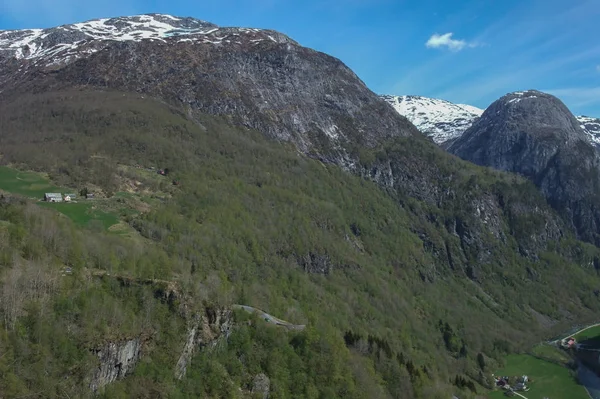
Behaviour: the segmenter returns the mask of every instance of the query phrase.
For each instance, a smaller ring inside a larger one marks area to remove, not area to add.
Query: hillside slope
[[[460,388],[444,385],[459,373],[482,385],[474,360],[480,351],[492,362],[514,348],[542,337],[551,325],[556,328],[593,317],[600,307],[594,291],[600,284],[593,266],[600,257],[596,249],[571,240],[559,220],[529,183],[515,177],[481,169],[450,156],[423,140],[405,139],[362,152],[361,169],[368,181],[298,155],[294,146],[270,143],[258,132],[236,127],[222,119],[206,115],[194,120],[161,102],[138,94],[80,91],[25,97],[4,112],[13,116],[2,132],[27,131],[18,141],[4,147],[8,158],[47,169],[49,160],[65,162],[66,176],[85,184],[85,175],[98,176],[97,185],[112,184],[103,178],[117,162],[167,165],[180,182],[176,195],[163,205],[128,221],[148,243],[132,246],[125,238],[68,235],[43,242],[34,259],[58,256],[57,262],[48,262],[48,273],[54,273],[67,263],[84,280],[64,280],[43,299],[45,304],[59,310],[63,299],[93,288],[85,277],[88,267],[135,278],[156,278],[177,283],[189,301],[207,301],[217,306],[239,303],[263,309],[293,323],[307,325],[307,331],[292,335],[235,324],[226,352],[195,354],[183,381],[174,380],[176,360],[184,350],[188,317],[167,301],[144,319],[129,325],[110,312],[95,312],[99,298],[86,301],[76,321],[57,310],[39,318],[24,307],[14,314],[16,324],[36,319],[47,332],[67,322],[62,339],[74,342],[73,357],[63,359],[51,340],[37,343],[33,329],[17,337],[23,348],[42,344],[45,359],[55,364],[46,376],[28,374],[35,359],[27,360],[18,368],[9,367],[6,376],[24,382],[16,392],[24,395],[42,386],[84,397],[95,359],[79,360],[91,348],[142,338],[140,359],[131,370],[101,389],[108,398],[124,391],[166,396],[176,392],[230,395],[239,386],[250,392],[253,378],[262,372],[271,379],[272,389],[300,394],[306,388],[349,397],[435,397]],[[130,283],[115,286],[105,276],[97,294],[123,309],[135,309],[135,297],[152,288],[129,289]],[[34,234],[34,220],[21,215],[32,213],[8,204],[3,219]],[[289,364],[259,363],[272,348],[277,348]],[[4,274],[21,266],[11,257],[12,247],[4,247]],[[74,366],[78,370],[71,386],[53,385]],[[112,332],[106,336],[86,330],[104,322]],[[161,338],[162,323],[174,323],[172,335]],[[250,362],[231,357],[234,352],[256,357]],[[293,380],[309,378],[307,387],[294,387]],[[44,157],[30,150],[46,142]],[[249,353],[248,339],[262,342]],[[76,153],[81,163],[68,167]],[[15,283],[5,278],[5,293]],[[332,349],[316,356],[323,344]],[[228,384],[211,385],[213,377]],[[85,162],[89,159],[104,159],[100,164]],[[109,245],[95,248],[96,239]],[[373,180],[390,191],[384,191],[368,180]],[[308,339],[314,346],[297,346]]]
[[[267,31],[224,30],[241,35],[239,41],[223,38],[218,45],[189,37],[115,41],[100,39],[77,41],[77,51],[93,46],[97,51],[51,66],[45,56],[29,58],[13,53],[3,56],[3,95],[0,105],[0,147],[3,164],[49,172],[52,178],[78,188],[93,182],[109,196],[127,180],[130,188],[150,197],[155,188],[136,178],[134,167],[169,169],[169,174],[157,186],[172,185],[172,195],[123,220],[138,233],[135,240],[117,234],[80,230],[64,218],[6,194],[0,205],[0,269],[2,285],[0,344],[7,355],[0,357],[0,390],[16,397],[44,392],[51,397],[115,397],[250,397],[266,387],[273,397],[447,398],[450,392],[467,399],[491,386],[478,358],[492,367],[505,355],[568,325],[595,318],[600,308],[598,296],[600,255],[598,248],[575,240],[572,233],[531,182],[517,176],[476,166],[443,152],[367,88],[339,61],[284,39],[269,40]],[[288,332],[231,309],[234,304],[254,307],[307,329]],[[111,21],[126,30],[138,16]],[[339,135],[332,133],[330,122],[339,127]],[[279,107],[297,106],[297,113]]]

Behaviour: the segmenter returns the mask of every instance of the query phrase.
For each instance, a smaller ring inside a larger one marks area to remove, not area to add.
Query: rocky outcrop
[[[175,377],[178,379],[182,379],[185,375],[187,371],[187,366],[191,360],[194,353],[197,345],[196,340],[198,328],[198,323],[192,323],[188,330],[187,338],[182,352],[177,362],[175,369]]]
[[[448,151],[474,163],[524,175],[536,184],[547,198],[549,203],[563,215],[565,220],[580,238],[600,245],[600,211],[597,206],[600,195],[600,155],[591,145],[579,122],[561,101],[550,95],[536,91],[527,91],[508,94],[492,104],[475,124],[449,146]]]
[[[188,322],[188,331],[182,352],[175,366],[175,376],[179,379],[184,377],[189,363],[197,350],[214,348],[220,342],[229,337],[233,324],[233,316],[230,308],[201,305],[198,309],[189,298],[182,294],[179,285],[175,282],[166,280],[133,278],[128,276],[111,275],[101,270],[89,270],[89,275],[98,278],[116,280],[125,286],[138,285],[152,286],[154,296],[173,306],[173,310]],[[94,391],[110,383],[123,378],[132,371],[142,355],[145,338],[141,336],[137,338],[120,342],[110,342],[94,350],[100,361],[98,368],[94,370],[89,387]]]
[[[257,398],[268,399],[270,392],[270,380],[264,373],[260,373],[254,377],[252,385],[252,393],[253,397]]]
[[[123,378],[128,374],[131,373],[142,355],[142,338],[138,337],[133,339],[119,342],[110,342],[101,347],[94,350],[95,353],[99,360],[99,365],[93,372],[89,386],[94,392],[106,385]]]
[[[362,163],[361,173],[364,178],[372,180],[389,191],[413,217],[412,229],[421,239],[425,251],[431,254],[436,262],[420,265],[419,274],[423,281],[432,282],[447,275],[448,270],[478,282],[495,273],[495,265],[511,262],[506,256],[506,247],[513,248],[523,256],[533,260],[552,243],[563,237],[565,230],[564,225],[533,184],[522,178],[474,167],[446,154],[440,149],[430,145],[425,140],[421,142],[409,139],[402,139],[381,149],[372,156],[365,156],[371,161]],[[422,203],[416,204],[415,199]]]
[[[197,314],[192,317],[189,325],[187,337],[184,347],[175,368],[175,375],[177,379],[181,379],[186,375],[188,365],[195,352],[200,349],[205,349],[209,350],[217,346],[219,342],[228,338],[231,332],[233,321],[231,309],[207,307],[203,314]]]
[[[333,265],[329,255],[325,254],[319,254],[311,252],[301,257],[298,257],[298,262],[304,271],[308,273],[321,274],[327,275],[332,271]]]

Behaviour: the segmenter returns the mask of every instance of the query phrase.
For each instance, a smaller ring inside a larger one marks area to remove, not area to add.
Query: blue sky
[[[574,113],[600,117],[600,0],[295,0],[193,0],[0,0],[0,29],[48,27],[95,18],[155,12],[194,17],[225,26],[243,26],[275,29],[287,34],[302,44],[338,57],[353,69],[373,91],[383,94],[415,94],[441,98],[484,108],[506,92],[533,88],[549,92],[561,98]]]

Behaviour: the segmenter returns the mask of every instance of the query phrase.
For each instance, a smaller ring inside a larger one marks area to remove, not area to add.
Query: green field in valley
[[[8,192],[25,196],[31,198],[42,199],[45,193],[52,192],[62,192],[66,190],[53,185],[41,174],[33,172],[24,172],[8,167],[0,166],[0,189]]]
[[[580,342],[583,341],[591,339],[600,339],[600,325],[598,326],[594,326],[587,329],[575,335],[576,340]]]
[[[530,380],[528,384],[529,392],[518,392],[528,399],[589,399],[587,392],[583,386],[579,385],[566,367],[539,359],[530,355],[507,355],[505,367],[495,373],[497,375],[513,377],[518,376],[527,375]],[[495,399],[506,398],[503,391],[496,391],[489,394],[490,399]],[[514,396],[516,399],[520,396]]]

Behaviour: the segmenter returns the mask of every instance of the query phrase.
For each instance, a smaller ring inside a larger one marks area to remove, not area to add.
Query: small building
[[[61,194],[59,193],[45,193],[44,197],[44,201],[49,202],[62,202],[63,200],[63,198]]]
[[[95,197],[96,196],[92,193],[87,193],[86,195],[86,199],[94,199]]]
[[[74,200],[77,199],[77,195],[72,193],[68,193],[70,194],[64,194],[63,197],[65,202],[69,202]]]
[[[577,343],[575,338],[573,337],[570,337],[566,338],[561,341],[561,346],[564,348],[562,349],[567,349],[574,348],[575,347]]]
[[[515,385],[514,389],[518,391],[528,391],[528,388],[525,383],[521,382],[520,382]]]

